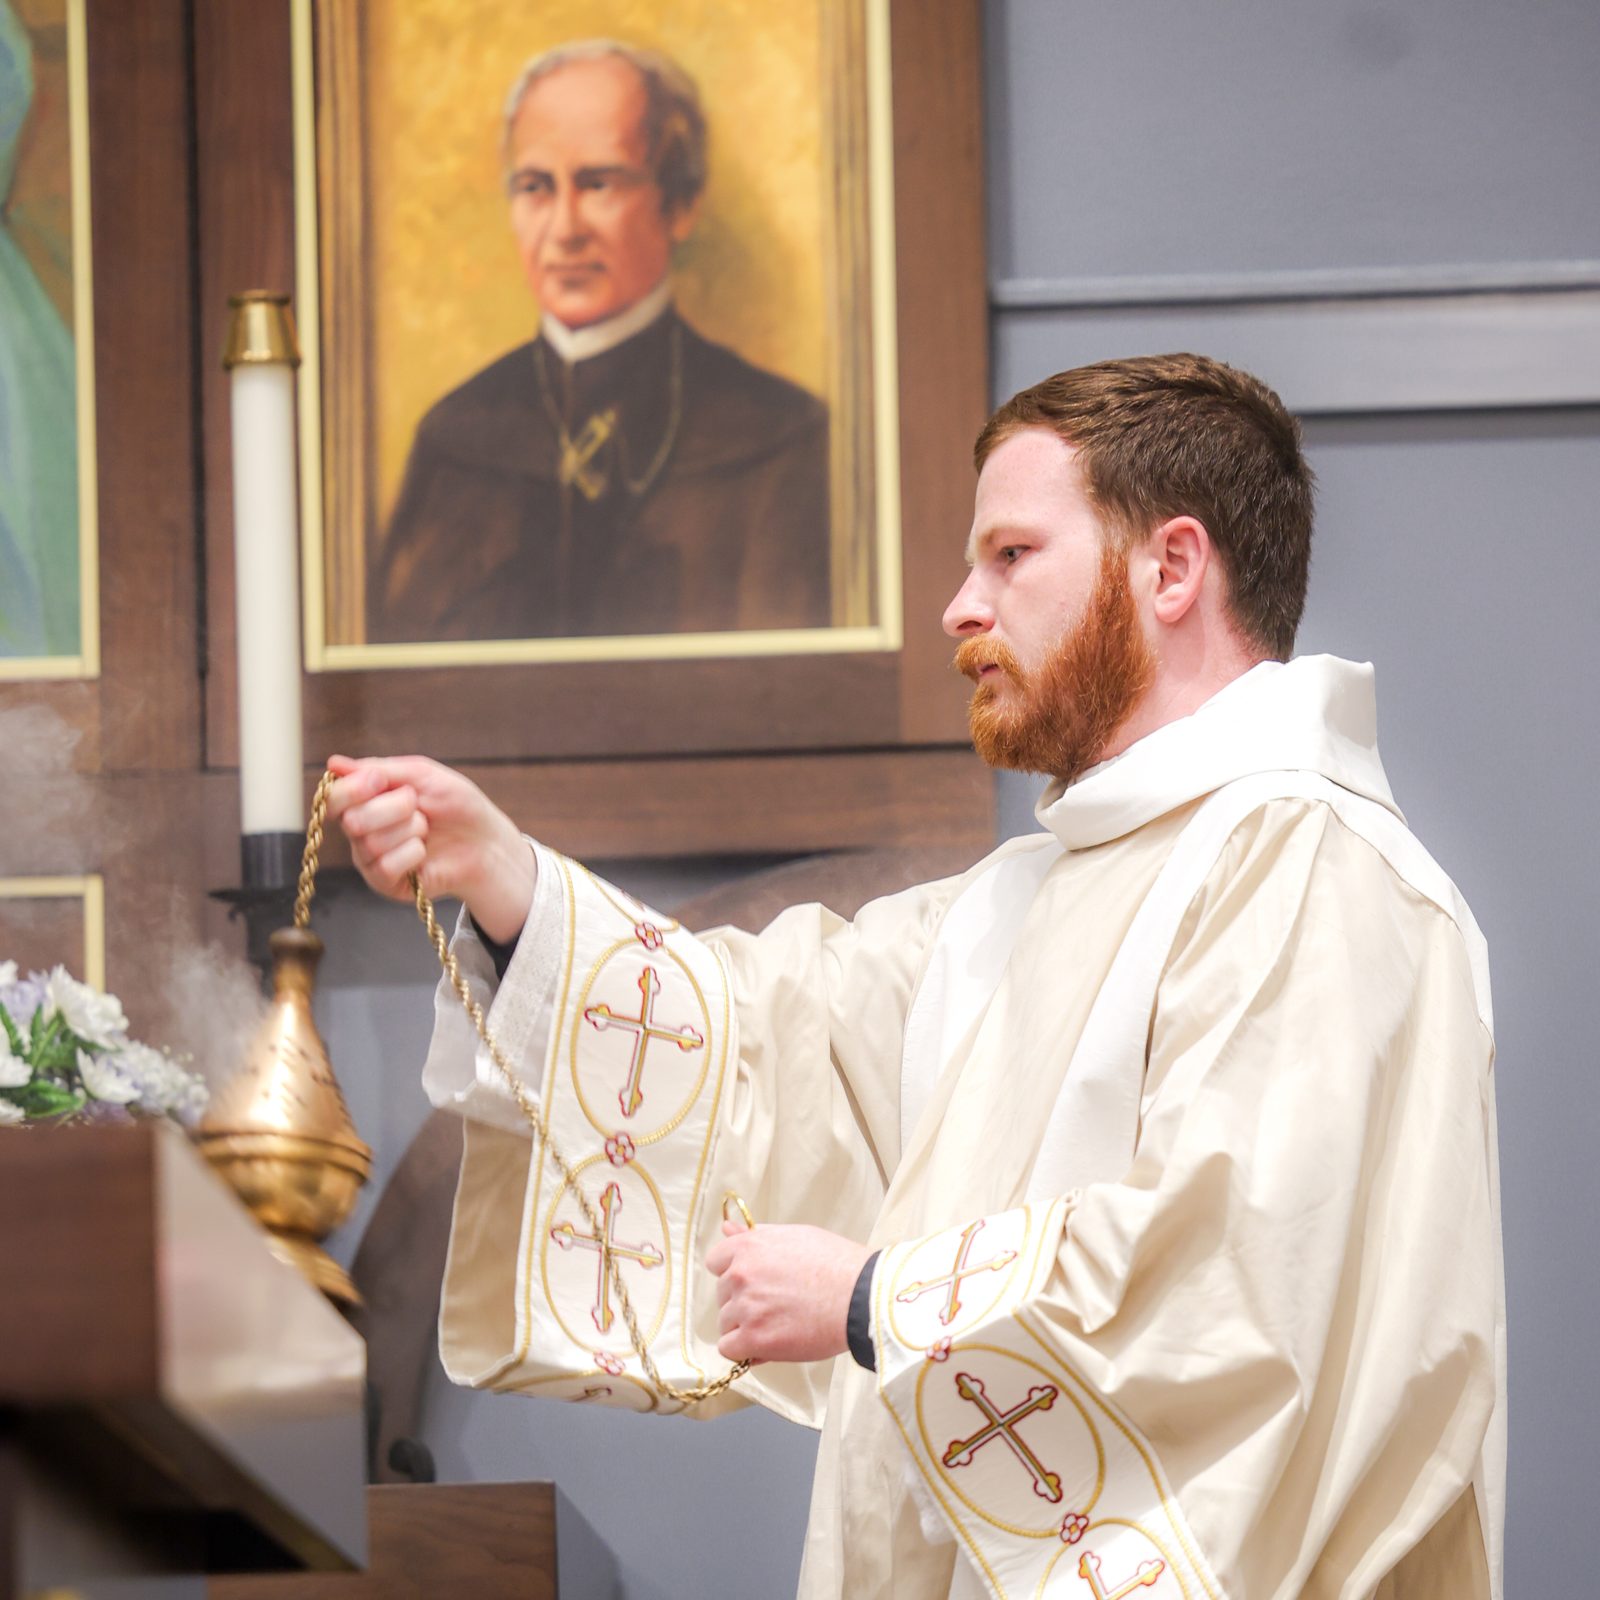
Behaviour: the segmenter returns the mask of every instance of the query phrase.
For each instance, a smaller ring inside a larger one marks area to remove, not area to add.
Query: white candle
[[[244,835],[303,831],[300,624],[294,410],[294,352],[290,349],[250,350],[228,361],[231,377],[236,615],[239,713],[241,824]]]

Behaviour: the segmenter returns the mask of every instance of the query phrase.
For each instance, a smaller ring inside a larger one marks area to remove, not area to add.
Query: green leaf
[[[69,1114],[82,1108],[88,1098],[79,1091],[52,1082],[36,1080],[30,1084],[9,1092],[11,1096],[30,1118],[37,1118]]]
[[[11,1053],[19,1058],[26,1059],[26,1045],[22,1034],[3,1005],[0,1005],[0,1024],[3,1024]]]
[[[76,1072],[76,1050],[74,1038],[69,1034],[63,1039],[51,1040],[34,1056],[36,1071],[62,1076],[73,1076]]]

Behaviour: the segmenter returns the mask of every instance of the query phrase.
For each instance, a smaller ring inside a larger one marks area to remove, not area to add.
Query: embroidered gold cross
[[[642,997],[641,1013],[636,1017],[619,1016],[604,1004],[587,1008],[583,1018],[599,1031],[614,1027],[635,1032],[636,1038],[628,1076],[618,1096],[624,1117],[632,1117],[642,1102],[642,1076],[647,1048],[653,1039],[672,1042],[685,1052],[701,1048],[705,1042],[702,1035],[691,1027],[674,1029],[658,1025],[653,1021],[653,1004],[660,991],[660,980],[655,968],[646,966],[637,981]]]
[[[985,1225],[981,1219],[968,1225],[961,1234],[951,1271],[939,1278],[911,1283],[895,1296],[898,1303],[911,1303],[929,1291],[949,1285],[949,1293],[946,1305],[939,1318],[940,1323],[947,1326],[955,1319],[961,1307],[960,1288],[964,1279],[982,1272],[998,1270],[1016,1259],[1016,1251],[1006,1250],[987,1260],[968,1266],[967,1261],[976,1235]]]
[[[1004,1413],[987,1397],[982,1380],[966,1373],[957,1373],[956,1388],[961,1398],[978,1406],[987,1419],[985,1426],[969,1438],[952,1442],[941,1459],[947,1468],[968,1466],[980,1448],[997,1438],[1002,1439],[1031,1476],[1035,1494],[1053,1503],[1059,1503],[1063,1498],[1058,1475],[1048,1471],[1016,1431],[1018,1423],[1033,1413],[1050,1409],[1059,1392],[1053,1384],[1031,1388],[1025,1400]]]
[[[1165,1562],[1159,1559],[1142,1562],[1135,1575],[1113,1591],[1107,1592],[1100,1578],[1101,1559],[1093,1552],[1086,1550],[1080,1560],[1079,1575],[1087,1581],[1096,1600],[1123,1600],[1136,1589],[1150,1586],[1156,1583],[1165,1570]]]
[[[579,1248],[596,1250],[598,1258],[598,1289],[592,1317],[600,1333],[610,1331],[615,1316],[610,1303],[611,1281],[610,1258],[616,1257],[635,1262],[647,1269],[662,1266],[664,1258],[659,1250],[650,1244],[629,1246],[613,1239],[614,1223],[623,1203],[619,1185],[614,1182],[607,1185],[599,1201],[603,1222],[598,1235],[580,1235],[569,1221],[550,1229],[550,1235],[564,1251]]]
[[[617,418],[616,408],[612,407],[590,416],[575,439],[568,435],[563,427],[560,434],[559,480],[563,486],[574,486],[591,502],[604,493],[607,481],[603,473],[590,465],[594,457],[614,432]]]

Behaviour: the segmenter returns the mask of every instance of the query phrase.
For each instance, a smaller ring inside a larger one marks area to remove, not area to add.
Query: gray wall
[[[1146,349],[1199,348],[1253,366],[1303,412],[1321,493],[1311,600],[1300,645],[1376,662],[1384,756],[1411,823],[1467,893],[1489,938],[1494,969],[1512,1363],[1512,1464],[1507,1594],[1563,1593],[1578,1572],[1600,1460],[1584,1358],[1600,1311],[1590,1219],[1600,1213],[1600,1102],[1582,1000],[1600,961],[1600,854],[1590,816],[1597,764],[1592,597],[1600,591],[1600,116],[1600,9],[1590,0],[1410,0],[1405,7],[1304,0],[990,1],[986,8],[996,395],[1079,360]],[[793,1589],[813,1452],[810,1435],[757,1413],[702,1427],[452,1390],[440,1375],[430,1389],[424,1431],[449,1479],[555,1476],[620,1559],[624,1593],[639,1600],[779,1596]],[[341,897],[327,908],[326,1033],[382,1179],[425,1110],[416,1081],[429,1013],[429,954],[407,911]],[[610,872],[640,895],[667,901],[743,869],[731,860],[675,873],[614,863]],[[1000,779],[1002,833],[1031,829],[1032,783]]]
[[[1120,6],[1018,0],[989,6],[990,189],[997,395],[1076,362],[1141,350],[1195,348],[1251,366],[1307,416],[1307,446],[1321,486],[1310,602],[1299,648],[1373,660],[1378,670],[1381,742],[1393,786],[1414,827],[1463,889],[1489,939],[1495,991],[1511,1361],[1511,1470],[1507,1538],[1507,1595],[1563,1589],[1580,1570],[1600,1458],[1592,1383],[1579,1368],[1600,1310],[1590,1219],[1600,1213],[1594,1042],[1581,1005],[1600,965],[1600,860],[1590,798],[1600,769],[1592,596],[1600,589],[1600,97],[1600,9],[1590,1],[1409,0],[1405,7],[1275,0],[1136,0]],[[1031,783],[1001,779],[1002,827],[1030,828]]]

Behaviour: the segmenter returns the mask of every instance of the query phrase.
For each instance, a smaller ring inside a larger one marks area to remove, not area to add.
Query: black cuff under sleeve
[[[874,1252],[865,1263],[859,1275],[851,1297],[847,1320],[847,1339],[849,1352],[858,1365],[869,1371],[876,1371],[876,1354],[871,1335],[871,1291],[874,1269],[880,1252]]]
[[[515,938],[509,942],[502,943],[489,937],[473,917],[472,926],[478,938],[489,955],[495,970],[497,980],[503,980],[518,944]]]

